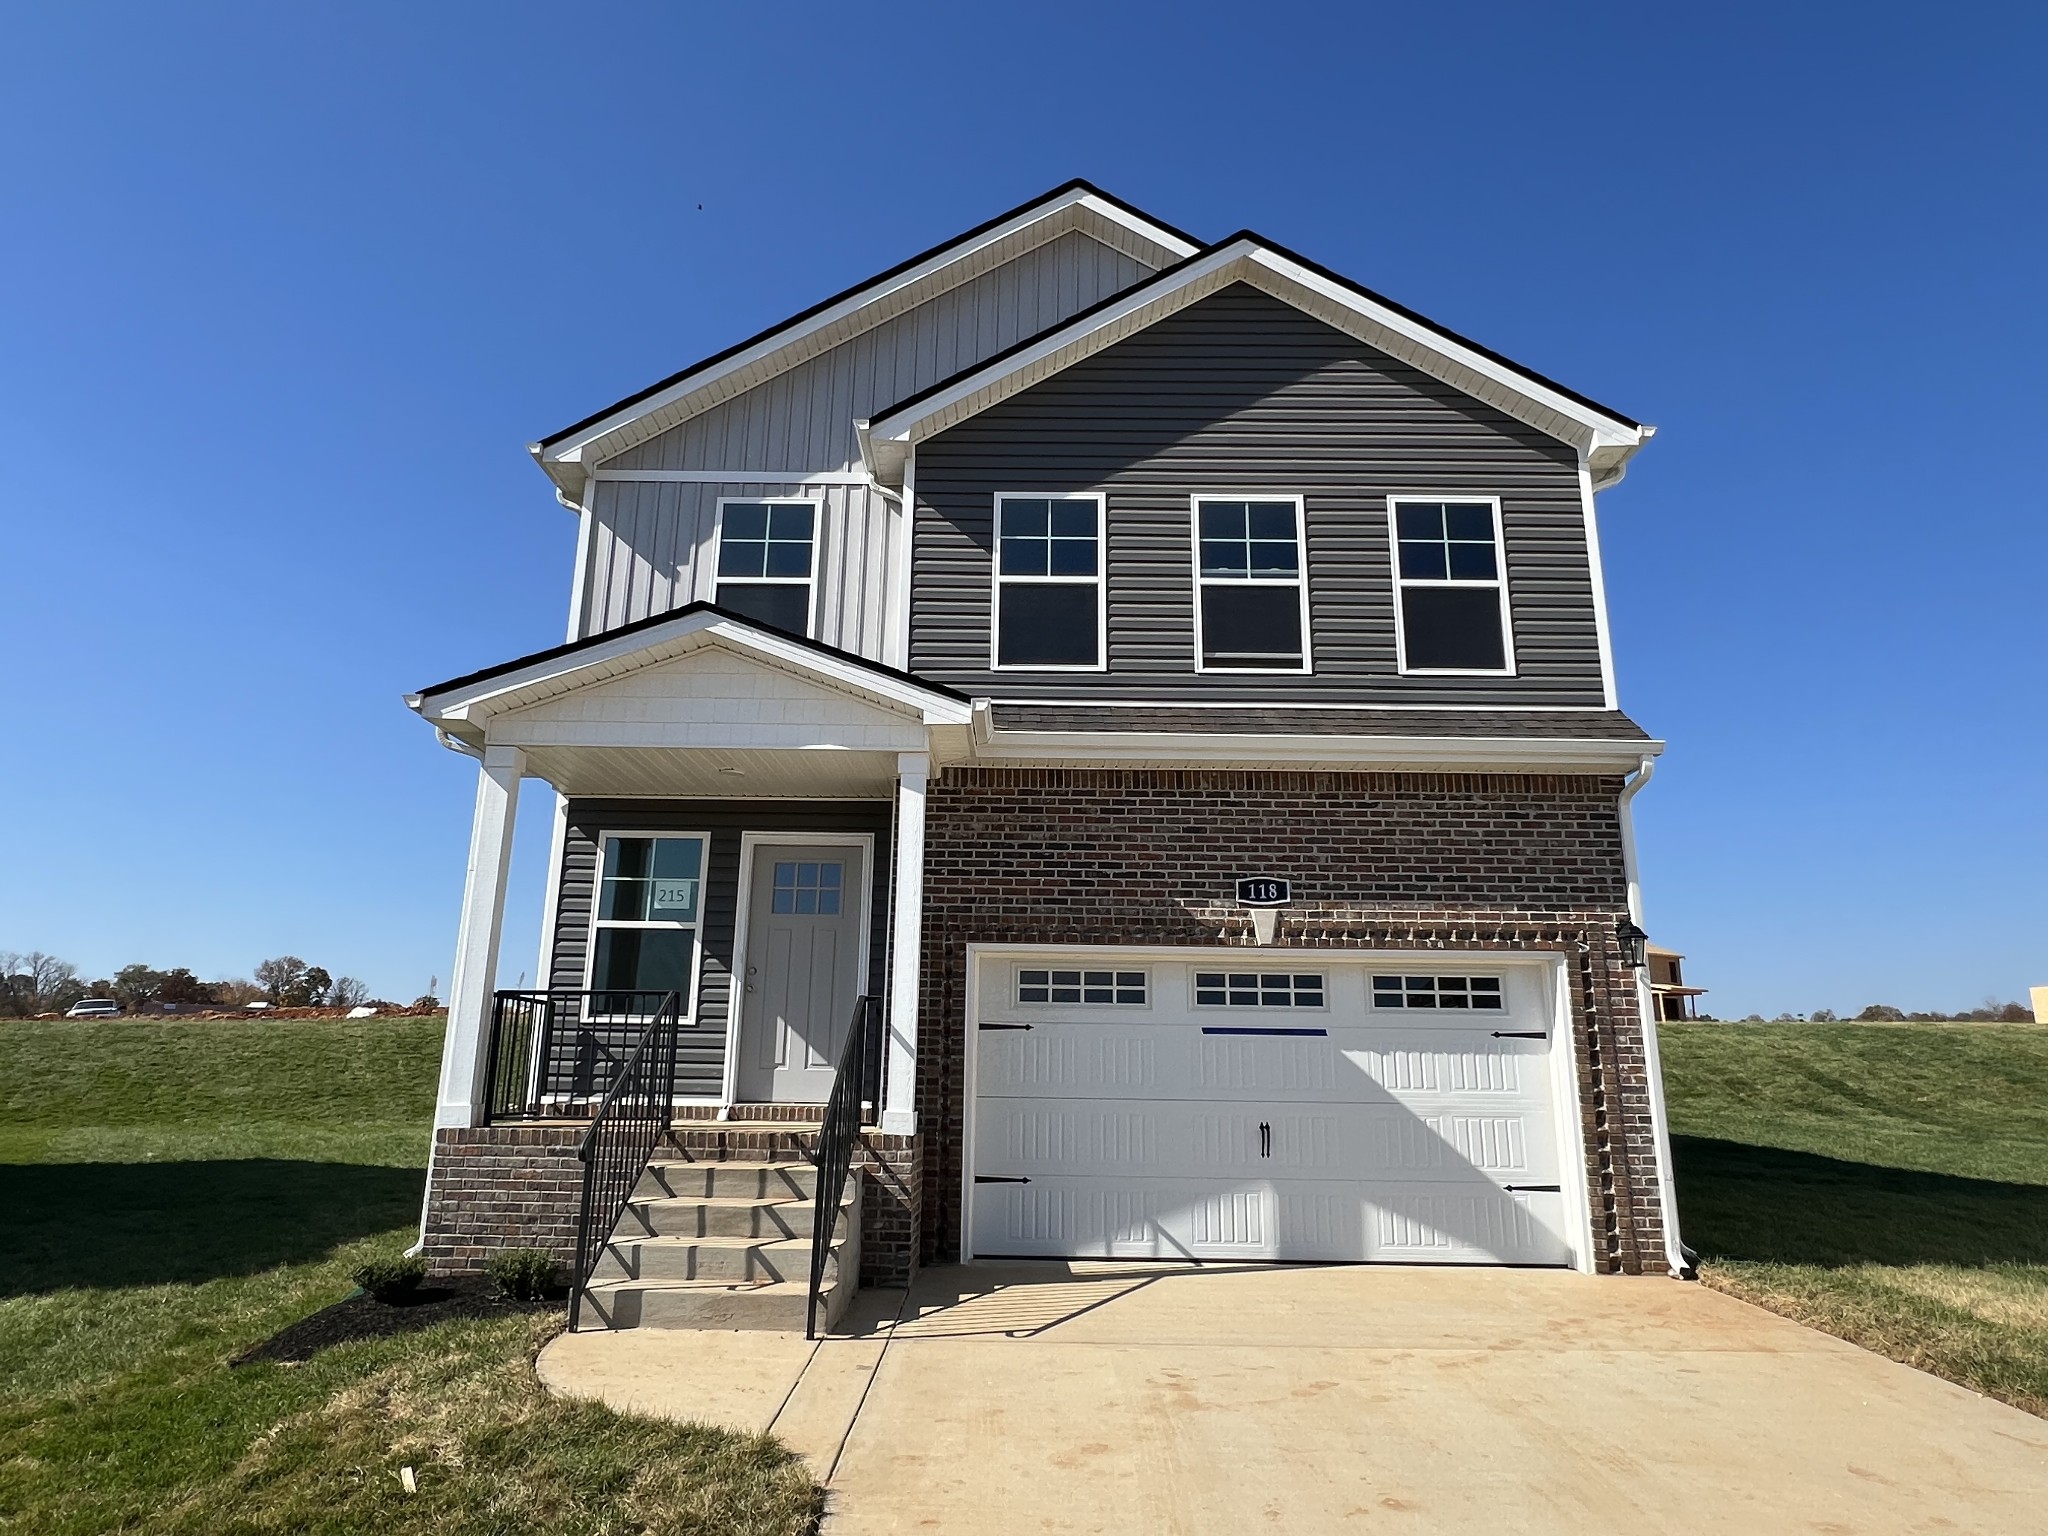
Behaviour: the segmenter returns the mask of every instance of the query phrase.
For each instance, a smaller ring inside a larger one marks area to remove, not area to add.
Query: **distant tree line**
[[[1781,1013],[1771,1020],[1755,1013],[1735,1021],[1746,1023],[1781,1022],[1990,1022],[2020,1023],[2033,1021],[2032,1007],[2016,1001],[2002,1002],[1992,996],[1975,1008],[1966,1011],[1944,1012],[1908,1012],[1890,1004],[1871,1004],[1847,1018],[1823,1007],[1808,1015]],[[1701,1019],[1712,1019],[1711,1015],[1702,1014]]]
[[[264,960],[253,969],[253,979],[229,977],[203,982],[186,966],[162,970],[140,963],[123,966],[111,978],[81,979],[74,965],[46,953],[0,951],[0,1018],[63,1012],[86,998],[112,998],[125,1012],[138,1013],[161,1009],[236,1008],[263,1001],[278,1007],[353,1007],[366,1005],[395,1010],[397,1003],[370,998],[367,987],[354,977],[334,975],[291,954]],[[430,989],[414,1006],[435,1005]]]

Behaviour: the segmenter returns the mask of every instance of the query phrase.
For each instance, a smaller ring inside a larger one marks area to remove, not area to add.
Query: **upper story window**
[[[1103,499],[1098,495],[1043,496],[1001,494],[995,499],[996,544],[992,663],[998,669],[1101,670],[1106,647],[1102,547]]]
[[[1404,673],[1512,673],[1514,664],[1508,639],[1509,611],[1500,548],[1498,498],[1449,500],[1392,498],[1390,508],[1396,547],[1395,601],[1399,668]]]
[[[1298,672],[1311,670],[1307,642],[1307,602],[1301,534],[1302,504],[1299,498],[1230,499],[1194,498],[1197,569],[1196,642],[1198,671]]]
[[[808,501],[721,500],[716,601],[721,606],[773,628],[801,636],[809,635],[813,605],[817,505]]]

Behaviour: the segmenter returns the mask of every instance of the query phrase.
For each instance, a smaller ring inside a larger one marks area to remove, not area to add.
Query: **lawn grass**
[[[815,1525],[820,1493],[802,1463],[769,1440],[625,1416],[541,1394],[530,1361],[559,1322],[530,1314],[444,1324],[415,1334],[339,1346],[302,1365],[227,1366],[228,1357],[351,1291],[348,1271],[367,1258],[398,1253],[414,1238],[441,1034],[438,1020],[5,1024],[0,1026],[0,1340],[0,1530],[64,1536],[112,1531],[382,1533],[798,1533]],[[404,1490],[401,1468],[413,1467],[417,1493]]]
[[[1683,1231],[1702,1258],[1702,1279],[1715,1287],[2038,1414],[2048,1416],[2048,1028],[2031,1025],[1941,1024],[1698,1024],[1661,1027]]]

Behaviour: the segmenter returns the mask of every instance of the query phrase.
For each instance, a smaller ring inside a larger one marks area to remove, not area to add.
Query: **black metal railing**
[[[499,991],[494,995],[487,1048],[484,1124],[540,1119],[581,1117],[613,1082],[671,992],[648,990],[549,991]]]
[[[656,1150],[672,1126],[680,1016],[680,995],[670,991],[660,1003],[602,1099],[577,1151],[584,1168],[576,1241],[576,1268],[570,1293],[569,1329],[577,1329],[584,1291],[609,1238]]]
[[[864,996],[857,1000],[825,1108],[816,1144],[816,1184],[810,1282],[806,1319],[806,1339],[815,1339],[825,1272],[855,1145],[869,1107],[877,1112],[882,1052],[881,1013],[876,997]]]

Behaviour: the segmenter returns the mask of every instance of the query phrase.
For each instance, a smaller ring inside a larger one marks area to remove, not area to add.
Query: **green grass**
[[[2031,1411],[2048,1416],[2048,1029],[2027,1025],[1937,1024],[1685,1024],[1661,1029],[1683,1226],[1709,1284]]]
[[[0,1024],[0,1467],[0,1530],[52,1536],[101,1532],[540,1533],[803,1532],[815,1523],[820,1493],[800,1462],[769,1440],[624,1416],[542,1395],[530,1362],[557,1322],[520,1315],[337,1347],[302,1365],[226,1366],[228,1357],[352,1290],[347,1272],[367,1258],[399,1253],[415,1235],[441,1029],[435,1021]],[[398,1473],[410,1465],[419,1491],[407,1494]]]

